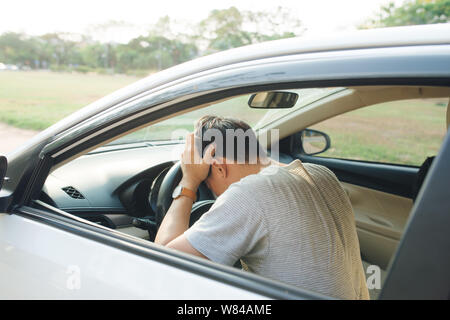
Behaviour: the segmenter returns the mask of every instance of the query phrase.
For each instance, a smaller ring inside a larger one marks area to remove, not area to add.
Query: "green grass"
[[[2,71],[0,75],[0,121],[20,128],[36,130],[44,129],[77,110],[114,91],[138,80],[140,78],[123,75],[105,75],[70,73],[42,72],[10,72]]]
[[[390,102],[364,108],[347,113],[325,121],[311,128],[325,132],[331,137],[331,148],[320,156],[370,161],[411,165],[420,165],[426,157],[436,155],[446,133],[446,125],[445,116],[448,99],[432,99],[426,100],[416,99]]]

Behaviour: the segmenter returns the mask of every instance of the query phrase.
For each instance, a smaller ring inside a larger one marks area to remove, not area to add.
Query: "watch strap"
[[[182,187],[181,190],[181,192],[179,196],[186,196],[192,199],[194,203],[196,200],[196,193],[193,191],[185,187]]]

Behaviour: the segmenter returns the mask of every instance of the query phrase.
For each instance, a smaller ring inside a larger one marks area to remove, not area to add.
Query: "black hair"
[[[215,143],[216,149],[215,154],[223,157],[227,161],[231,161],[239,163],[257,163],[259,158],[267,155],[259,143],[254,132],[250,126],[244,121],[228,117],[224,117],[208,115],[199,119],[195,125],[195,134],[197,146],[201,151],[202,157],[206,149],[211,143]],[[218,134],[222,137],[220,142],[218,139]]]

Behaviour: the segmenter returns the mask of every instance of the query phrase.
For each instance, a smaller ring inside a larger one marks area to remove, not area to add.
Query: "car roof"
[[[249,61],[296,54],[368,48],[404,46],[444,44],[450,44],[450,23],[440,24],[412,26],[406,26],[330,33],[322,36],[305,36],[269,41],[231,49],[194,59],[151,75],[129,86],[128,88],[138,88],[147,90],[156,85],[161,85],[179,78],[211,69]]]
[[[442,24],[394,27],[331,33],[323,36],[307,36],[276,40],[235,48],[205,56],[194,59],[151,75],[128,86],[110,95],[126,95],[131,92],[139,93],[184,77],[215,68],[256,60],[296,54],[368,48],[403,46],[450,44],[450,23]]]

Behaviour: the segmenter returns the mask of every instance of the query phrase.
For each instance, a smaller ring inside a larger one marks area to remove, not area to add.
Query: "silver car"
[[[318,38],[293,38],[233,49],[197,59],[154,74],[89,105],[40,133],[15,151],[0,160],[0,299],[325,299],[332,298],[246,272],[237,267],[228,267],[153,244],[154,235],[171,201],[170,195],[180,178],[178,161],[185,131],[191,131],[194,119],[208,113],[239,117],[250,123],[261,139],[276,128],[278,137],[266,139],[265,147],[283,163],[297,159],[326,166],[337,175],[352,202],[369,291],[372,299],[448,299],[450,279],[450,145],[448,100],[450,96],[450,24],[367,30]],[[249,108],[254,93],[295,92],[299,99],[291,108]],[[214,203],[214,196],[202,185],[191,215],[193,224]]]

